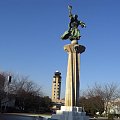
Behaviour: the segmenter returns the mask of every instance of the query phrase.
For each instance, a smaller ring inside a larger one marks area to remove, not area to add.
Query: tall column
[[[68,66],[67,71],[66,82],[66,86],[65,101],[65,106],[78,106],[79,94],[79,80],[80,64],[80,54],[85,51],[85,47],[81,45],[80,45],[75,41],[74,43],[72,40],[72,43],[64,46],[64,50],[67,51],[68,55]]]

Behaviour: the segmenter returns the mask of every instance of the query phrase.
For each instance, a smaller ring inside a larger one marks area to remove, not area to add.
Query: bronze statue
[[[78,15],[74,15],[71,13],[72,7],[73,6],[68,6],[69,12],[70,23],[69,24],[69,29],[66,31],[64,33],[61,37],[62,40],[70,39],[71,41],[74,40],[79,40],[81,36],[80,35],[80,30],[78,28],[79,24],[82,28],[87,26],[85,26],[85,23],[81,22],[83,21],[78,20]]]

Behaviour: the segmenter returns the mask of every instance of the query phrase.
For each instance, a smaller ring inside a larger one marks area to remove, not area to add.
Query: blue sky
[[[73,8],[73,14],[78,14],[80,20],[84,21],[87,27],[82,29],[80,27],[82,37],[79,43],[85,46],[87,50],[81,55],[80,88],[82,90],[87,89],[88,86],[93,86],[96,82],[100,84],[112,83],[113,82],[119,84],[120,78],[120,15],[120,0],[0,0],[0,71],[10,71],[12,72],[30,76],[30,79],[36,83],[41,86],[45,94],[51,96],[52,77],[53,77],[55,71],[58,70],[62,73],[62,96],[64,96],[65,84],[66,75],[67,67],[67,53],[63,50],[63,46],[70,43],[70,40],[62,41],[60,37],[68,28],[69,19],[67,6],[72,4]]]

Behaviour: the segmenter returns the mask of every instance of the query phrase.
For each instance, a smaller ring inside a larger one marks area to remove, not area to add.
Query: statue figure
[[[83,21],[78,20],[78,15],[72,15],[71,10],[72,10],[72,6],[68,6],[69,12],[70,23],[69,24],[69,29],[66,31],[64,33],[61,37],[62,40],[70,39],[71,41],[74,40],[79,40],[81,36],[80,35],[80,30],[78,28],[79,24],[82,28],[87,26],[85,26],[85,23],[81,22]]]

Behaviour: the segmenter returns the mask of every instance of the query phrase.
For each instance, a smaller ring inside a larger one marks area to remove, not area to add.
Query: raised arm
[[[72,6],[68,5],[70,6],[68,6],[69,14],[70,20],[73,16],[71,10],[72,12]]]

